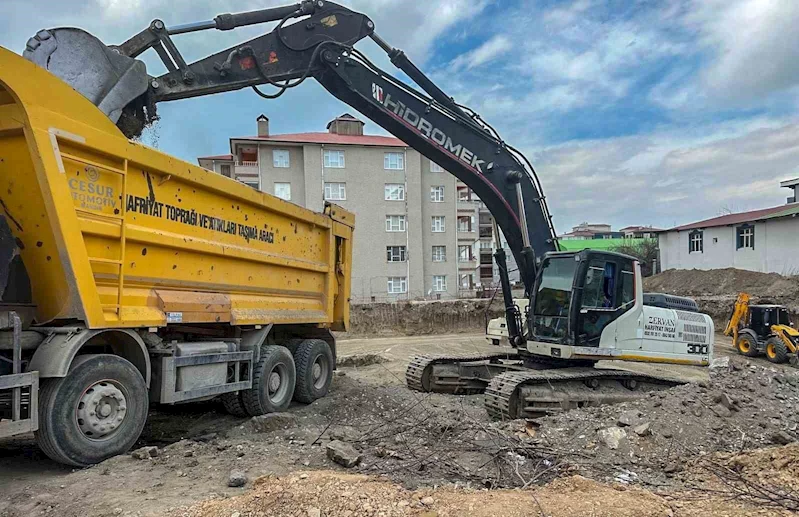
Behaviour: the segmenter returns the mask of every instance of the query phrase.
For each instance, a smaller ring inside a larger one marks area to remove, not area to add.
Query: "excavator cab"
[[[605,327],[631,309],[635,301],[635,258],[621,254],[594,250],[585,250],[578,252],[555,252],[546,254],[542,262],[528,314],[529,339],[536,341],[590,347],[598,347],[601,334]]]

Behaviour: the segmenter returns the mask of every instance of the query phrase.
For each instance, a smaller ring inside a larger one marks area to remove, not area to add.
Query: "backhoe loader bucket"
[[[40,31],[27,41],[24,57],[42,67],[71,85],[93,103],[115,123],[119,120],[124,108],[147,91],[148,85],[148,77],[144,63],[121,54],[102,43],[99,39],[80,29],[72,28],[60,28]]]

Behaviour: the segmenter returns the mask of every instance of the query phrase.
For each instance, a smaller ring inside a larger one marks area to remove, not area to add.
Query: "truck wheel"
[[[240,392],[230,392],[221,395],[220,399],[225,410],[230,414],[237,417],[245,417],[250,416],[243,404]]]
[[[127,451],[133,446],[142,432],[147,416],[149,399],[146,384],[139,371],[128,361],[118,356],[103,354],[79,356],[74,360],[66,377],[43,380],[40,390],[39,429],[36,433],[36,439],[44,453],[57,462],[79,467],[94,464]]]
[[[282,343],[282,346],[286,347],[294,357],[296,354],[297,348],[305,341],[300,338],[293,338],[289,339]],[[296,365],[296,360],[295,363]]]
[[[253,376],[252,389],[242,391],[241,396],[244,407],[250,416],[254,416],[283,411],[289,407],[293,395],[296,378],[295,364],[291,354],[288,349],[282,346],[270,345],[264,345],[261,349],[260,358],[253,370]]]
[[[748,333],[741,333],[738,337],[736,344],[736,348],[740,354],[750,357],[753,357],[757,355],[757,341],[755,337]]]
[[[332,381],[333,369],[333,354],[327,342],[320,339],[309,339],[303,341],[297,349],[295,355],[295,359],[297,371],[297,378],[294,399],[307,404],[327,395]]]
[[[783,363],[787,361],[788,357],[788,350],[784,342],[778,337],[770,337],[766,343],[766,358],[773,363]]]

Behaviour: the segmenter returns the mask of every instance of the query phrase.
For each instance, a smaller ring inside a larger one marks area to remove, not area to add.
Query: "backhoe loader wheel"
[[[741,333],[738,337],[736,344],[736,350],[743,355],[750,357],[755,357],[757,354],[757,342],[755,337],[748,333]]]
[[[320,339],[309,339],[304,341],[298,346],[294,355],[297,371],[297,378],[294,399],[300,402],[308,404],[327,395],[332,381],[334,361],[332,352],[328,343]]]
[[[230,392],[221,395],[220,399],[226,411],[230,414],[237,417],[247,417],[249,415],[242,401],[241,392]]]
[[[781,338],[775,336],[770,338],[766,342],[766,349],[765,347],[766,357],[770,362],[780,364],[787,361],[789,352],[785,344]]]
[[[285,411],[292,401],[296,379],[295,363],[289,350],[283,346],[271,345],[265,345],[261,348],[259,361],[254,365],[252,389],[241,391],[241,398],[245,409],[250,416],[257,416],[269,413]]]
[[[142,432],[148,414],[148,394],[145,382],[141,374],[129,361],[115,355],[97,354],[78,356],[74,361],[66,377],[43,380],[40,391],[39,426],[36,436],[39,445],[45,454],[57,462],[79,467],[94,464],[125,452],[133,446]]]

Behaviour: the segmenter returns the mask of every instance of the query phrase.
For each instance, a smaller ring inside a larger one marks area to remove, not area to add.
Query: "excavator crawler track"
[[[481,393],[485,390],[485,386],[492,376],[489,370],[493,367],[502,368],[500,361],[520,361],[519,355],[513,353],[506,353],[502,354],[478,354],[453,356],[443,355],[429,355],[413,356],[406,370],[406,382],[408,387],[413,390],[423,392],[432,392],[456,394],[470,394]],[[442,376],[434,375],[433,367],[437,365],[450,363],[456,368],[462,365],[477,367],[484,366],[485,374],[479,376],[482,380],[476,379],[475,376],[470,377],[471,383],[459,374],[454,374],[450,376]]]
[[[585,406],[592,406],[622,402],[646,396],[648,392],[672,387],[680,383],[672,379],[618,370],[605,370],[588,367],[577,367],[545,370],[516,371],[503,373],[493,378],[485,391],[485,407],[490,417],[499,420],[510,420],[522,418],[534,418],[549,414]]]

